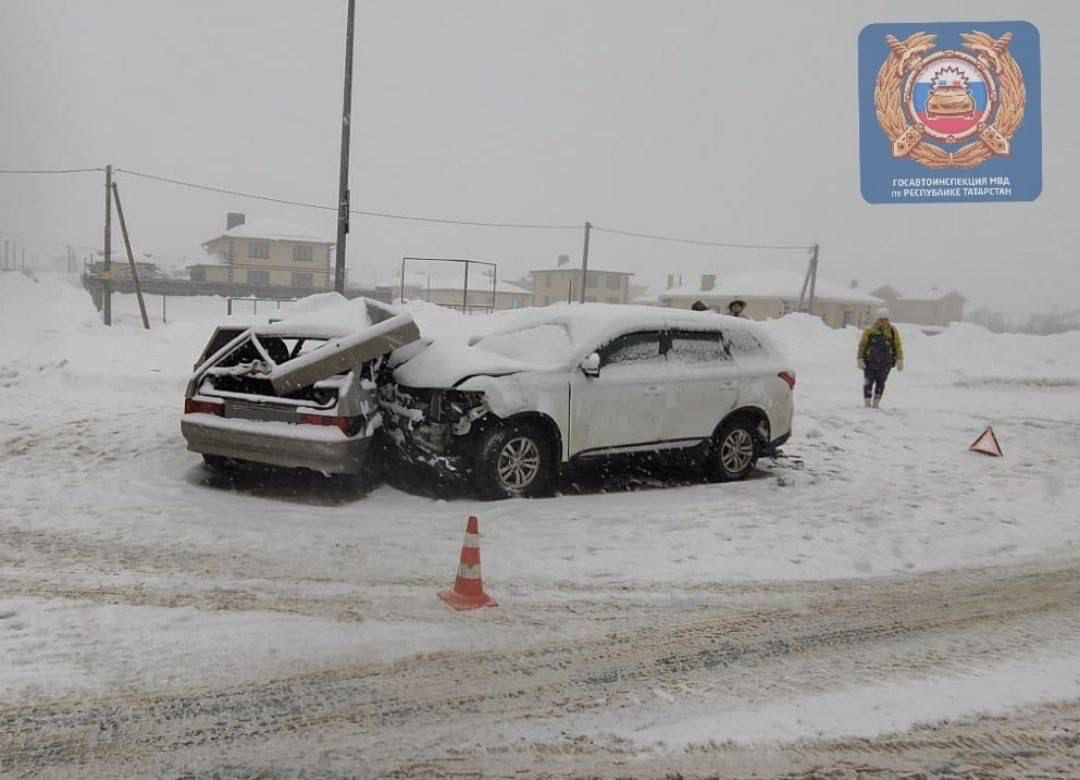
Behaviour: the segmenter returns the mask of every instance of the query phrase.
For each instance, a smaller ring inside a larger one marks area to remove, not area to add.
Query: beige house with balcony
[[[755,320],[778,318],[797,311],[805,278],[803,273],[784,271],[764,271],[743,273],[721,278],[714,274],[704,274],[696,281],[680,286],[672,286],[657,295],[658,305],[689,309],[697,301],[702,301],[711,309],[724,313],[732,300],[740,299],[746,302],[746,315]],[[839,328],[850,326],[866,327],[874,320],[874,310],[885,304],[880,298],[819,278],[816,283],[814,307],[811,313],[818,316],[830,327]]]
[[[536,270],[531,272],[533,284],[532,306],[547,306],[558,302],[579,301],[582,281],[582,268],[564,264],[554,269]],[[586,274],[585,283],[585,301],[614,304],[627,304],[633,295],[631,281],[634,274],[626,272],[589,269]]]
[[[327,290],[333,287],[332,249],[333,241],[310,230],[284,221],[267,219],[247,222],[244,214],[229,213],[225,232],[203,244],[206,254],[216,261],[195,264],[188,267],[191,281],[253,286]]]
[[[884,300],[890,311],[893,320],[897,322],[936,327],[946,327],[952,323],[963,321],[966,298],[955,289],[930,286],[923,289],[905,288],[902,292],[889,284],[872,289],[871,294]]]

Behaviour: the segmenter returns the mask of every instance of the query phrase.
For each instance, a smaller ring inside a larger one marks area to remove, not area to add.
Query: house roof
[[[259,239],[274,241],[287,241],[329,244],[335,244],[335,239],[326,237],[306,227],[295,224],[285,220],[265,218],[251,221],[234,227],[209,240],[212,241],[221,238]]]
[[[952,287],[929,284],[906,286],[901,287],[891,284],[885,284],[871,288],[874,294],[888,288],[898,295],[901,300],[940,300],[952,296],[965,297]]]
[[[806,276],[802,272],[780,271],[752,271],[719,278],[712,289],[707,291],[703,289],[700,276],[695,282],[659,292],[661,300],[676,297],[692,297],[704,300],[741,298],[746,300],[765,299],[799,299]],[[818,277],[815,287],[815,298],[820,301],[867,304],[874,305],[883,303],[880,298]]]
[[[408,288],[419,288],[425,292],[429,287],[433,291],[463,291],[464,277],[463,273],[453,276],[432,276],[418,271],[407,273],[405,283]],[[490,278],[482,274],[472,273],[469,279],[469,292],[483,293],[491,291],[492,286]],[[533,295],[532,291],[501,279],[496,281],[495,292],[504,294]],[[399,275],[391,279],[386,279],[376,285],[377,289],[389,289],[396,292],[401,287],[401,277]]]
[[[556,268],[536,269],[530,272],[534,274],[541,273],[566,272],[569,271],[581,273],[581,265],[571,263]],[[589,267],[588,273],[600,273],[612,275],[628,276],[635,276],[633,272],[616,271]]]

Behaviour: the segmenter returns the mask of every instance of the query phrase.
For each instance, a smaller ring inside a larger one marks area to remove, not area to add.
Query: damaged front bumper
[[[383,434],[396,457],[412,465],[433,470],[443,477],[462,479],[467,477],[472,468],[472,452],[468,444],[473,427],[489,413],[482,393],[448,390],[404,388],[395,384],[388,384],[381,389],[380,400],[384,421]]]

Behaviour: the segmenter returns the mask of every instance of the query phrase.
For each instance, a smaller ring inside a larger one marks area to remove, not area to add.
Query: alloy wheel
[[[752,463],[754,455],[754,446],[751,434],[742,428],[737,428],[729,432],[721,443],[719,455],[722,467],[730,474],[740,474]]]
[[[502,448],[499,453],[496,468],[499,479],[503,486],[509,490],[520,491],[532,484],[540,473],[541,467],[541,454],[538,445],[530,438],[521,436],[511,439]]]

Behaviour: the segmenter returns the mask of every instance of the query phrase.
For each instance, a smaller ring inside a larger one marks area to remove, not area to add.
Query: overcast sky
[[[822,245],[821,276],[833,280],[955,286],[974,301],[1015,313],[1077,303],[1080,183],[1080,4],[1071,2],[879,2],[875,0],[734,3],[715,0],[358,1],[351,183],[354,208],[466,219],[565,224],[595,223],[615,228],[737,242]],[[0,168],[116,166],[225,187],[332,205],[336,198],[346,0],[0,0],[0,80],[4,109],[0,123]],[[1029,20],[1042,32],[1044,190],[1034,204],[867,206],[859,188],[856,46],[859,30],[870,22]],[[361,281],[392,276],[402,254],[464,256],[497,261],[504,278],[554,264],[557,253],[581,254],[582,233],[443,227],[356,217],[349,242],[350,277]],[[183,257],[223,230],[226,211],[282,218],[334,235],[334,213],[284,207],[119,176],[136,251]],[[0,231],[100,248],[103,199],[100,174],[63,177],[0,177]],[[597,266],[634,271],[642,283],[660,284],[665,275],[804,267],[803,255],[695,248],[594,233],[590,260]]]

